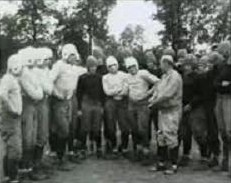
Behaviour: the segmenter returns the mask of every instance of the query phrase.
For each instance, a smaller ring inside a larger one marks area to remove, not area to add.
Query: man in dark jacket
[[[222,67],[222,68],[215,81],[215,85],[217,90],[217,94],[216,113],[218,125],[223,143],[223,155],[222,166],[221,170],[226,171],[230,170],[229,169],[229,159],[230,155],[231,139],[231,67],[228,63]]]
[[[220,150],[219,151],[219,146],[218,131],[216,119],[214,112],[214,110],[216,99],[215,91],[213,83],[215,76],[215,70],[209,62],[209,57],[203,56],[198,64],[197,75],[194,88],[194,96],[190,104],[191,112],[189,119],[192,127],[193,135],[199,145],[201,154],[203,167],[209,164],[208,160],[211,154],[213,154],[213,159],[211,163],[212,166],[218,164],[218,158]]]
[[[102,76],[97,73],[96,72],[98,64],[97,59],[90,55],[87,59],[87,64],[86,64],[88,71],[87,73],[79,77],[77,88],[77,94],[79,114],[81,115],[82,119],[80,130],[80,137],[82,150],[81,152],[82,156],[86,156],[86,145],[87,135],[92,136],[89,140],[95,141],[97,150],[97,156],[100,157],[102,153],[101,146],[101,123],[103,116],[103,112],[104,94],[102,84]]]
[[[219,130],[223,143],[223,157],[222,164],[220,168],[220,170],[225,171],[229,171],[229,160],[231,148],[231,68],[230,47],[230,43],[228,42],[224,42],[220,44],[218,49],[219,53],[223,52],[222,53],[224,57],[224,61],[217,74],[214,83],[214,85],[216,89],[217,95],[217,99],[215,111],[216,113]]]
[[[154,54],[150,51],[149,51],[144,55],[146,56],[147,70],[152,74],[159,78],[161,78],[162,74],[162,72],[160,68],[156,58]],[[149,123],[149,131],[148,129],[149,138],[151,141],[152,127],[152,122],[154,126],[154,128],[157,132],[158,128],[158,111],[156,107],[152,107],[150,110]]]
[[[194,68],[196,65],[197,60],[195,56],[192,54],[188,54],[184,59],[182,62],[181,66],[182,70],[183,88],[183,114],[179,129],[179,145],[183,140],[183,155],[179,163],[182,166],[188,165],[188,163],[190,159],[190,154],[192,143],[192,132],[191,127],[189,123],[190,109],[190,104],[192,100],[194,97],[194,85],[196,77],[196,73],[194,72]]]

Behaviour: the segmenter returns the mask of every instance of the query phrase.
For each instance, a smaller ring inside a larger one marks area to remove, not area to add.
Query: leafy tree
[[[6,70],[7,66],[7,59],[10,55],[15,53],[17,52],[19,48],[23,47],[23,43],[22,45],[18,40],[14,40],[14,39],[8,36],[0,35],[0,67],[0,78],[2,73],[3,74]]]
[[[17,23],[17,16],[15,15],[13,16],[9,15],[5,15],[1,18],[0,22],[1,32],[0,34],[3,36],[8,37],[6,38],[18,39],[19,31],[18,32],[16,21]]]
[[[154,18],[155,19],[157,20],[165,26],[165,29],[159,32],[159,35],[163,35],[162,42],[166,46],[169,42],[172,43],[172,47],[175,49],[179,48],[180,43],[182,42],[182,38],[186,35],[186,32],[184,28],[182,23],[181,16],[183,15],[182,11],[182,7],[183,1],[177,0],[173,0],[169,1],[165,0],[154,0],[154,1],[157,6],[157,13]]]
[[[77,12],[76,15],[80,23],[83,27],[83,28],[88,35],[89,54],[93,53],[92,52],[92,42],[95,36],[98,39],[102,40],[106,40],[107,35],[108,31],[107,20],[108,14],[111,9],[115,4],[117,0],[79,0],[76,8]]]
[[[192,46],[195,41],[200,43],[205,42],[211,43],[214,42],[219,42],[228,35],[230,34],[231,22],[230,15],[231,14],[230,9],[230,0],[214,0],[216,1],[208,0],[198,0],[200,1],[192,0],[187,0],[184,6],[184,14],[182,18],[183,20],[183,24],[186,25],[187,31],[187,37]]]
[[[79,18],[75,15],[74,10],[70,10],[72,9],[67,7],[61,10],[54,10],[53,13],[54,18],[58,20],[57,28],[56,29],[54,33],[54,40],[55,40],[57,44],[62,45],[66,43],[72,43],[76,45],[79,52],[83,61],[84,61],[88,54],[88,43],[85,41],[86,33],[84,29],[82,24],[80,24]]]
[[[222,5],[219,13],[214,21],[213,25],[214,29],[214,33],[212,37],[212,41],[214,42],[218,42],[225,39],[226,37],[231,35],[231,1],[229,0],[229,3],[228,1],[224,2],[221,3],[223,3]]]
[[[217,42],[230,33],[230,0],[170,0],[172,1],[164,0],[153,0],[157,7],[157,12],[154,18],[164,25],[164,29],[158,33],[163,36],[162,41],[163,45],[171,44],[175,50],[182,48],[193,48],[195,42]]]
[[[13,39],[25,45],[61,45],[68,42],[73,43],[76,45],[83,59],[85,59],[88,54],[91,54],[92,45],[94,38],[106,42],[108,30],[107,21],[108,13],[116,2],[116,0],[82,0],[70,1],[69,5],[62,9],[58,8],[57,7],[62,0],[55,0],[51,1],[47,0],[22,0],[18,10],[17,14],[4,16],[0,21],[1,30],[1,34],[5,37]]]
[[[54,23],[50,23],[50,19],[48,19],[52,17],[52,10],[47,5],[56,1],[36,0],[22,0],[15,15],[6,15],[0,20],[1,32],[2,35],[10,37],[13,39],[17,40],[22,43],[27,44],[37,45],[41,43],[45,43],[46,41],[50,41],[51,34],[50,33],[50,26]]]
[[[128,25],[121,34],[121,38],[120,39],[124,45],[129,45],[131,46],[133,42],[134,38],[134,32],[132,26],[133,25]]]
[[[105,43],[104,50],[105,48],[105,53],[107,56],[111,55],[116,56],[118,55],[118,51],[120,46],[120,44],[116,39],[114,35],[109,35],[111,36],[108,36],[106,41]]]
[[[49,30],[49,23],[46,18],[52,16],[49,8],[47,5],[47,1],[41,0],[22,0],[20,3],[16,14],[12,15],[4,15],[0,20],[0,26],[1,30],[0,35],[0,53],[1,51],[0,57],[0,61],[1,61],[0,65],[1,71],[6,71],[6,62],[8,57],[12,54],[17,52],[17,50],[28,45],[50,45],[50,38],[51,37]]]
[[[127,25],[123,32],[121,34],[120,40],[123,44],[124,45],[133,48],[140,46],[143,46],[144,40],[143,36],[144,32],[144,28],[140,25],[136,25],[134,28],[132,25]]]
[[[49,16],[50,14],[50,10],[46,4],[46,1],[42,0],[22,0],[21,6],[20,7],[17,13],[17,28],[19,32],[19,36],[24,36],[21,39],[27,42],[31,43],[35,45],[44,41],[45,41],[48,34],[48,28],[47,24],[45,24],[44,20],[44,16]]]
[[[122,33],[121,32],[120,40],[122,44],[122,46],[118,48],[121,50],[120,54],[125,57],[128,56],[133,55],[138,61],[139,65],[141,68],[145,68],[146,67],[146,63],[144,53],[143,45],[145,41],[144,40],[144,28],[140,25],[136,25],[134,26],[129,24],[129,26],[128,24]]]
[[[113,6],[116,2],[116,0],[77,0],[75,4],[72,9],[66,8],[61,11],[55,11],[54,16],[58,21],[58,27],[55,33],[56,38],[58,39],[60,44],[64,43],[69,42],[76,44],[80,53],[82,58],[85,59],[87,55],[92,53],[92,45],[94,40],[98,41],[104,41],[100,43],[104,43],[107,39],[108,28],[107,25],[107,17],[109,12]]]

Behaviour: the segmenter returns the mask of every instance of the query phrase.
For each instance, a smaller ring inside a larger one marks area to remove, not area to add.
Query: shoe
[[[5,176],[1,182],[4,183],[8,183],[9,180],[10,182],[10,178],[7,176]]]
[[[165,171],[167,168],[165,164],[161,162],[158,163],[154,166],[149,169],[149,171],[155,172],[160,171]]]
[[[126,154],[130,151],[127,149],[123,149],[121,150],[122,154]]]
[[[127,149],[122,149],[121,152],[122,156],[126,158],[128,158],[129,150]]]
[[[137,149],[136,156],[137,161],[139,161],[139,162],[143,160],[143,154],[144,156],[143,151],[143,147],[141,145],[137,145]]]
[[[141,161],[141,165],[144,166],[148,166],[152,164],[152,160],[151,160],[149,155],[143,155],[143,157]]]
[[[106,154],[110,154],[112,151],[112,146],[110,142],[108,140],[105,145],[105,152]]]
[[[58,168],[57,169],[61,171],[71,171],[72,169],[67,163],[62,160],[60,160],[58,166]]]
[[[70,151],[67,153],[68,157],[73,157],[74,155],[74,151]]]
[[[231,178],[231,171],[229,171],[227,176],[230,178]]]
[[[223,162],[222,161],[222,165],[217,165],[219,166],[212,167],[212,170],[215,172],[224,172],[222,171],[227,172],[229,171],[229,169],[228,164],[227,164]]]
[[[141,151],[138,151],[135,156],[136,156],[135,159],[136,157],[136,161],[141,162],[143,159],[143,155]]]
[[[96,155],[98,159],[103,157],[103,154],[101,149],[99,149],[96,151]]]
[[[75,156],[69,158],[70,163],[71,162],[77,164],[81,164],[82,163],[80,159],[77,157],[73,157]]]
[[[120,146],[119,144],[118,151],[120,153],[122,153],[122,149],[123,149],[121,144]]]
[[[137,152],[132,152],[131,159],[132,162],[137,162],[141,161],[141,158]]]
[[[38,181],[48,179],[49,177],[43,173],[39,171],[37,171],[29,173],[29,179],[34,181]]]
[[[213,170],[211,171],[217,172],[221,172],[222,170],[222,166],[220,165],[216,166],[215,166],[211,168]]]
[[[115,148],[112,150],[112,154],[117,155],[118,154],[118,150],[119,149]]]
[[[66,154],[73,156],[75,155],[74,151],[68,151],[68,153]]]
[[[18,169],[18,172],[19,178],[21,181],[25,180],[29,180],[29,177],[30,173],[34,170],[31,168],[20,168],[22,169]]]
[[[81,150],[79,155],[79,159],[83,160],[87,158],[87,154],[85,150]]]
[[[225,159],[222,161],[222,163],[221,167],[222,171],[224,171],[228,172],[229,170],[229,161]]]
[[[148,156],[150,154],[150,150],[149,149],[144,147],[142,150],[143,155]]]
[[[93,155],[94,154],[95,146],[93,141],[91,141],[89,147],[88,151],[88,155]]]
[[[77,160],[76,157],[73,151],[70,151],[68,154],[68,159],[70,162],[79,164],[78,158]]]
[[[177,173],[177,169],[178,169],[177,165],[172,165],[172,166],[164,171],[164,174],[167,175],[172,175]]]
[[[136,152],[137,152],[137,146],[139,146],[135,143],[133,143],[133,151]]]
[[[152,164],[152,162],[149,158],[145,158],[141,161],[141,165],[144,166],[148,166]]]
[[[211,168],[215,167],[219,165],[218,158],[219,157],[213,157],[213,158],[208,164],[209,167]]]
[[[5,182],[8,183],[20,183],[20,181],[17,177],[16,179],[9,179]]]
[[[137,148],[137,152],[143,152],[143,146],[139,144],[138,143],[136,150]]]
[[[115,160],[113,159],[117,159],[119,156],[117,148],[115,148],[112,150],[112,154],[110,154],[110,159]],[[108,155],[109,155],[109,154],[108,153]]]
[[[45,154],[49,157],[53,158],[57,157],[57,153],[55,152],[48,152]]]
[[[51,162],[49,161],[41,161],[39,166],[41,170],[49,171],[54,169]]]
[[[188,166],[191,159],[190,159],[189,155],[183,155],[179,162],[179,166],[186,167],[184,166]]]
[[[150,150],[146,147],[145,146],[142,150],[142,160],[141,164],[144,166],[148,166],[152,164],[151,160],[150,157],[151,159]]]
[[[202,158],[199,162],[199,166],[198,164],[197,166],[193,168],[193,170],[198,171],[204,171],[209,169],[209,165],[208,167],[209,163],[208,160],[206,158]]]
[[[21,174],[27,174],[31,172],[32,172],[33,169],[31,168],[21,168],[23,169],[19,169],[18,172]]]

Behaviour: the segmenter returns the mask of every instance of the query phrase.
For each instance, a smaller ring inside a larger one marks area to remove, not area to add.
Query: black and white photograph
[[[231,0],[0,0],[0,183],[231,183]]]

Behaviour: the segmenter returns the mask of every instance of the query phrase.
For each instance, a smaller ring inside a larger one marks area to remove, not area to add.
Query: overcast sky
[[[160,42],[157,32],[162,29],[162,25],[157,22],[152,20],[152,15],[157,12],[156,11],[156,6],[151,2],[146,2],[143,0],[118,0],[116,6],[111,12],[108,19],[109,30],[111,34],[114,34],[118,39],[120,34],[125,28],[128,24],[135,25],[139,24],[143,26],[145,30],[144,36],[146,43],[145,42],[146,47],[151,47],[151,46],[159,44]]]
[[[156,11],[156,6],[151,2],[146,2],[143,0],[117,0],[117,4],[112,10],[108,17],[109,33],[115,35],[118,40],[121,33],[125,28],[128,24],[135,25],[139,24],[143,26],[145,30],[144,36],[145,40],[145,48],[148,48],[152,46],[160,44],[159,38],[157,32],[162,29],[162,25],[157,22],[152,20],[152,16]],[[0,1],[0,17],[4,13],[9,13],[13,14],[16,12],[17,8],[18,1],[14,1],[12,4],[6,1]],[[72,1],[68,0],[62,0],[59,7],[70,5]]]

